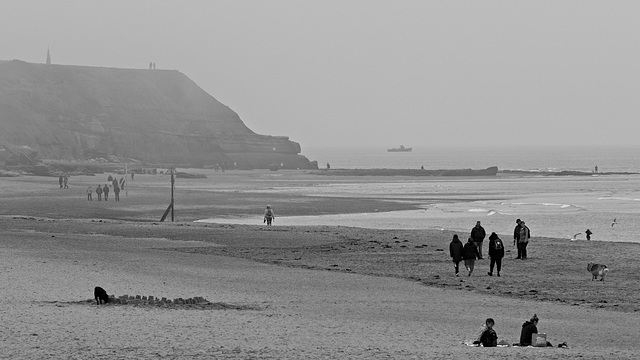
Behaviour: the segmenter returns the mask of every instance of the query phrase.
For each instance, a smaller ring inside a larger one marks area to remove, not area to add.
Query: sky
[[[463,146],[566,145],[637,146],[640,124],[640,1],[546,1],[312,0],[217,1],[117,0],[104,1],[82,0],[6,0],[0,15],[0,59],[44,63],[49,48],[53,64],[146,69],[151,61],[159,68],[180,71],[218,100],[233,109],[250,129],[260,134],[286,136],[306,147],[392,147]]]

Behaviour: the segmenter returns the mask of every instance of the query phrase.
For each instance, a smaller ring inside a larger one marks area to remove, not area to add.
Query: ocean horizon
[[[400,146],[360,147],[303,147],[301,154],[312,160],[318,161],[319,168],[325,168],[328,162],[332,168],[354,169],[359,168],[366,169],[377,168],[400,169],[446,169],[469,168],[478,169],[496,166],[502,171],[511,170],[550,172],[559,171],[593,171],[597,165],[599,172],[640,172],[640,147],[624,146],[524,146],[520,147],[508,146],[410,146],[404,145],[412,148],[412,152],[387,152],[388,148]]]

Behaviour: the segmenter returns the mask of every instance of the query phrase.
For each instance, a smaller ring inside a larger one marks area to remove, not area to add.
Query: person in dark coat
[[[119,198],[120,188],[118,186],[114,186],[114,191],[115,199],[113,200],[117,201],[121,200]]]
[[[488,273],[489,276],[493,276],[494,264],[497,268],[497,276],[500,276],[502,258],[504,257],[504,245],[502,240],[498,236],[494,231],[489,237],[489,248],[490,266],[490,270]]]
[[[103,190],[101,186],[102,185],[98,185],[95,190],[96,193],[98,198],[98,201],[101,201],[102,197]]]
[[[463,257],[463,244],[459,239],[457,234],[454,234],[452,240],[450,244],[450,255],[453,261],[455,270],[455,276],[458,277],[459,275],[459,264]]]
[[[521,224],[521,219],[516,219],[516,224],[517,224],[514,229],[514,234],[513,236],[514,240],[514,246],[516,246],[518,242],[520,236]],[[522,250],[520,246],[518,246],[517,249],[517,258],[515,259],[521,259],[522,257]]]
[[[479,259],[483,259],[482,252],[482,245],[483,241],[486,236],[486,232],[484,228],[481,226],[481,222],[477,221],[476,225],[474,227],[471,231],[471,237],[473,240],[475,244],[478,249]]]
[[[107,201],[108,201],[108,197],[109,193],[110,190],[108,185],[106,183],[103,188],[104,200]]]
[[[527,346],[532,345],[532,336],[534,333],[538,333],[537,326],[539,319],[535,313],[530,320],[525,322],[522,326],[521,334],[520,339],[520,346]]]
[[[478,249],[474,243],[472,238],[469,238],[467,243],[463,246],[463,257],[466,268],[468,272],[468,276],[472,276],[471,275],[474,269],[475,260],[479,257]]]
[[[519,231],[518,238],[517,242],[519,258],[523,260],[527,259],[527,246],[529,242],[530,236],[530,231],[523,220],[519,224]]]
[[[482,333],[479,339],[479,343],[484,347],[497,347],[497,334],[493,327],[495,325],[495,321],[491,318],[488,318],[485,323],[486,328]]]

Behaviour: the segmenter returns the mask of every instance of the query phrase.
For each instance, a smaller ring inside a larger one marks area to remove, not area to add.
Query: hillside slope
[[[0,145],[27,146],[37,150],[39,158],[68,160],[85,159],[115,156],[149,162],[187,164],[200,166],[226,163],[241,168],[266,168],[275,163],[287,168],[316,168],[315,164],[300,155],[300,145],[282,136],[269,136],[256,134],[247,127],[235,112],[208,94],[185,75],[175,70],[148,70],[36,64],[15,60],[0,62]]]

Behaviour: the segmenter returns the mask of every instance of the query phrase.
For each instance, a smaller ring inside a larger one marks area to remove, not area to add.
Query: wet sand
[[[177,222],[158,222],[168,203],[168,177],[139,174],[120,202],[86,202],[85,187],[97,182],[95,177],[72,177],[70,190],[57,189],[57,178],[0,178],[0,251],[4,300],[0,304],[4,358],[179,358],[192,357],[233,359],[262,358],[284,359],[461,358],[495,359],[635,358],[640,349],[635,336],[640,323],[634,287],[638,282],[634,260],[640,252],[637,244],[570,242],[565,240],[537,239],[530,246],[530,259],[522,263],[507,252],[502,278],[487,277],[488,260],[480,260],[472,277],[455,278],[446,250],[452,232],[387,230],[383,231],[341,227],[281,227],[251,226],[198,224],[191,221],[212,216],[244,214],[271,202],[281,215],[312,212],[364,212],[373,207],[384,210],[407,209],[410,205],[372,199],[308,198],[279,191],[243,192],[270,184],[277,186],[333,180],[294,173],[229,172],[208,178],[218,188],[182,183],[176,195]],[[461,342],[473,338],[486,317],[494,317],[499,338],[517,343],[521,324],[536,312],[541,319],[539,328],[554,345],[566,341],[570,348],[471,348]],[[207,309],[129,305],[97,306],[87,301],[98,284],[114,295],[148,295],[171,298],[205,297],[209,301],[233,305],[239,309]],[[585,264],[595,257],[613,268],[605,282],[591,282]]]

